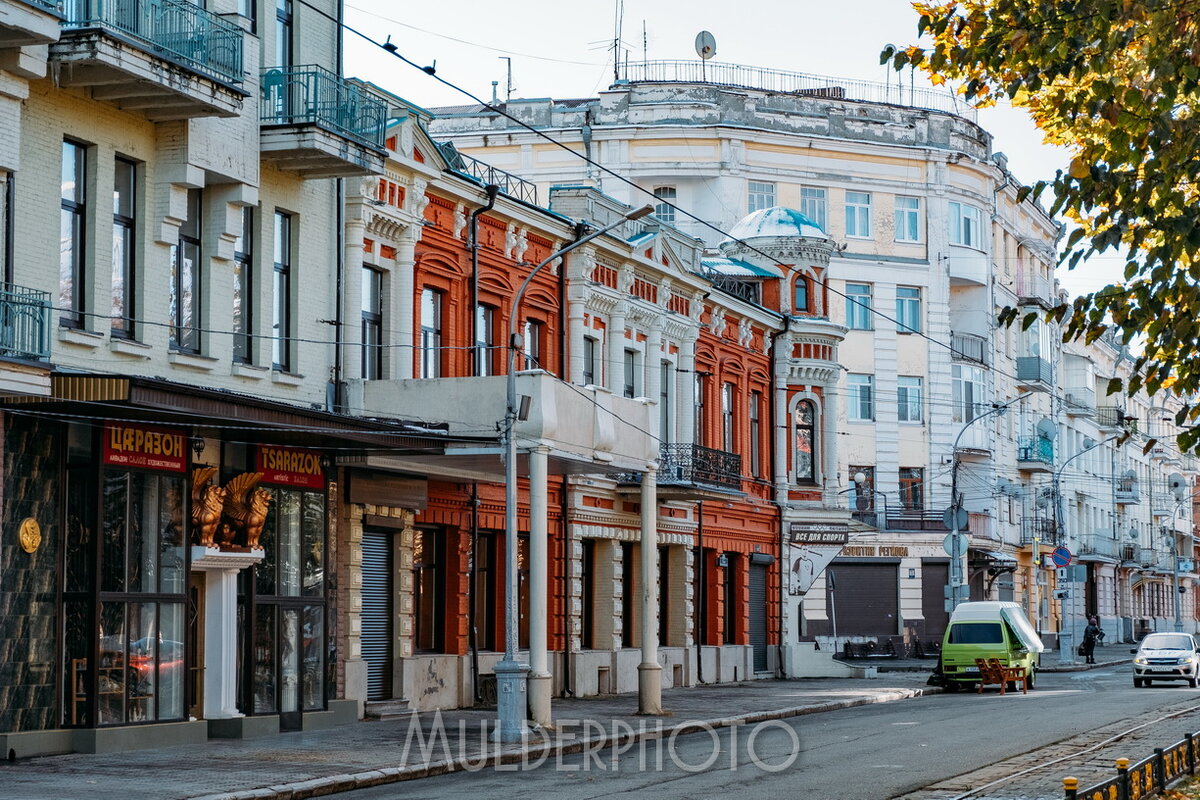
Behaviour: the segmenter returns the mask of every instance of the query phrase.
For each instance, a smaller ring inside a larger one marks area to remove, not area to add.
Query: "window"
[[[542,355],[544,332],[544,323],[534,320],[526,320],[523,329],[523,347],[522,352],[524,357],[525,369],[543,369],[544,367],[541,361]]]
[[[920,242],[920,199],[915,197],[897,196],[895,200],[895,240],[899,242]]]
[[[361,302],[361,332],[362,352],[361,365],[363,380],[378,380],[383,378],[382,305],[382,289],[383,275],[380,271],[365,265],[362,269]]]
[[[284,67],[292,66],[292,37],[293,17],[292,0],[276,0],[275,45],[275,66]]]
[[[951,243],[979,249],[983,248],[982,237],[981,214],[980,210],[968,205],[956,202],[949,202],[950,227],[950,239]]]
[[[254,208],[246,205],[242,210],[242,233],[234,242],[232,327],[233,333],[233,358],[236,362],[247,363],[252,362],[251,333],[253,326],[253,258],[254,226]]]
[[[868,284],[859,284],[847,283],[846,288],[846,313],[847,325],[850,329],[861,330],[871,330],[873,326],[872,313],[872,286]]]
[[[819,226],[823,231],[827,231],[826,190],[822,188],[801,187],[800,212]]]
[[[291,272],[292,250],[292,216],[284,212],[276,211],[274,215],[275,220],[274,241],[274,288],[273,326],[273,364],[275,368],[284,371],[289,371],[292,365],[291,340]]]
[[[636,606],[635,581],[640,579],[635,558],[635,552],[638,546],[631,542],[621,542],[622,561],[621,566],[622,588],[622,612],[621,617],[623,621],[621,640],[621,644],[623,648],[633,647],[636,643],[635,626],[638,622],[639,613]]]
[[[725,553],[726,565],[723,570],[722,583],[723,615],[723,644],[736,644],[738,608],[736,588],[736,575],[735,566],[737,559],[737,553]]]
[[[493,307],[480,304],[476,306],[475,347],[475,376],[488,376],[494,373],[492,343],[494,339],[495,311]]]
[[[848,382],[848,418],[853,421],[874,421],[873,395],[873,375],[859,374],[849,374],[847,378]]]
[[[794,464],[795,480],[800,483],[813,483],[816,478],[816,418],[814,402],[802,399],[797,405],[794,414],[795,447]]]
[[[896,316],[899,333],[920,333],[922,329],[921,298],[921,291],[919,287],[897,287]]]
[[[707,440],[705,433],[705,418],[706,414],[705,403],[705,375],[698,372],[695,375],[694,389],[695,407],[695,416],[694,443],[698,445],[704,445]]]
[[[794,297],[793,312],[798,314],[810,311],[809,287],[807,278],[803,276],[797,276],[794,287]]]
[[[134,303],[135,207],[136,166],[133,162],[117,157],[114,166],[112,267],[112,304],[111,325],[112,335],[127,338],[133,335],[133,319],[136,314]]]
[[[420,378],[440,378],[442,314],[442,293],[434,289],[424,288],[421,293],[420,320]]]
[[[984,377],[982,369],[960,364],[952,364],[953,421],[965,425],[984,412]]]
[[[859,511],[873,511],[875,502],[875,466],[859,466],[851,465],[849,468],[851,509]]]
[[[672,644],[669,637],[672,606],[671,602],[669,558],[670,558],[670,547],[660,545],[657,549],[658,559],[658,603],[659,607],[658,622],[658,637],[663,646],[668,646]]]
[[[627,349],[624,351],[623,364],[624,383],[623,390],[624,397],[631,398],[637,396],[638,387],[637,382],[637,351]]]
[[[438,530],[418,529],[413,538],[413,592],[414,648],[419,651],[430,652],[441,652],[443,643],[443,599],[444,569]]]
[[[596,591],[596,540],[592,538],[583,538],[580,543],[581,547],[580,583],[581,587],[580,624],[581,631],[580,644],[581,649],[594,649],[595,607],[597,602]]]
[[[3,190],[0,194],[0,249],[3,260],[2,268],[4,283],[14,283],[14,248],[15,214],[14,206],[15,190],[15,173],[7,172],[4,176],[4,183]]]
[[[667,202],[660,202],[655,205],[655,216],[662,222],[673,225],[675,222],[675,209],[673,206],[677,198],[677,193],[675,187],[656,187],[653,191],[654,197]]]
[[[899,376],[897,380],[897,396],[898,406],[897,410],[898,420],[904,422],[923,422],[922,377]]]
[[[238,5],[238,11],[239,15],[247,19],[250,24],[250,32],[257,35],[257,23],[258,17],[257,10],[258,0],[239,0]]]
[[[924,510],[923,476],[924,472],[923,468],[903,467],[899,471],[899,489],[901,506],[904,511],[920,511]]]
[[[754,391],[750,393],[749,418],[749,425],[750,429],[749,440],[750,474],[756,478],[762,477],[761,460],[761,416],[762,396],[760,392]]]
[[[86,149],[83,145],[64,140],[62,147],[60,204],[60,255],[58,303],[60,310],[60,324],[76,328],[83,327],[85,262],[84,231],[86,208],[85,203]]]
[[[201,189],[188,189],[187,194],[187,217],[180,225],[178,243],[172,246],[170,292],[171,346],[185,352],[197,353],[200,349],[200,300],[201,278],[200,225],[202,202]]]
[[[871,197],[870,193],[846,191],[845,199],[846,237],[868,238],[871,236]]]
[[[661,443],[669,443],[672,438],[673,421],[672,416],[673,406],[672,402],[674,369],[673,364],[668,361],[662,361],[660,366],[659,397],[659,407],[660,429],[659,437]]]
[[[722,384],[722,450],[730,453],[735,452],[734,422],[735,414],[735,387],[733,383],[726,382]]]
[[[583,368],[582,379],[584,385],[596,385],[598,380],[597,367],[598,339],[590,337],[584,337],[583,344]]]
[[[474,564],[473,612],[477,646],[483,650],[496,650],[495,632],[498,603],[496,593],[497,574],[495,568],[496,546],[497,536],[491,532],[479,531],[473,551]]]
[[[748,214],[758,211],[776,206],[776,185],[771,182],[748,181]]]

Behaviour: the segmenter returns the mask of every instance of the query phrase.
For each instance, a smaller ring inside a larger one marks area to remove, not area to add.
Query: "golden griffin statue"
[[[262,472],[240,474],[228,482],[224,488],[226,495],[224,505],[220,539],[223,544],[236,544],[252,549],[259,548],[259,541],[265,522],[272,495],[266,490],[256,486],[262,477]]]
[[[221,518],[227,492],[224,487],[212,485],[208,482],[218,470],[214,467],[199,467],[192,470],[191,504],[191,523],[199,544],[205,547],[215,547],[215,537]]]

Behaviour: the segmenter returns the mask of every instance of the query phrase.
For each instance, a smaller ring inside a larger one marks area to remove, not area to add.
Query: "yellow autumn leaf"
[[[1076,158],[1071,160],[1069,171],[1072,178],[1079,179],[1086,178],[1090,173],[1090,167],[1079,158]]]

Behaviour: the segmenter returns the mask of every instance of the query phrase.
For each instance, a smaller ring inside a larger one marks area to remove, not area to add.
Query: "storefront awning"
[[[1017,563],[1016,558],[1007,554],[1001,552],[988,549],[976,548],[970,548],[971,560],[981,562],[989,562],[995,566],[1009,566],[1016,567]]]

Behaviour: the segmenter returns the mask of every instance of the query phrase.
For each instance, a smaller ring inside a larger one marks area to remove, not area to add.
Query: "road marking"
[[[921,724],[918,722],[895,722],[891,724],[894,726],[909,726]]]

